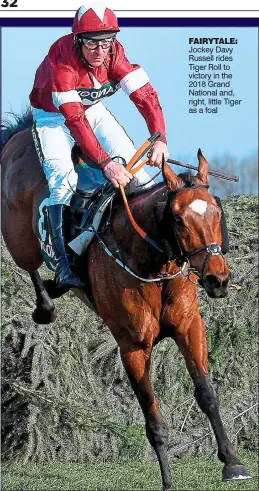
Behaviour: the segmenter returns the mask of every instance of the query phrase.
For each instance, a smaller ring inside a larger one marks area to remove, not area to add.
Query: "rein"
[[[133,165],[137,163],[143,155],[148,152],[155,142],[160,135],[160,133],[156,133],[156,134],[149,138],[139,149],[133,156],[127,164],[126,169],[128,171],[133,175],[137,173],[146,163],[148,159],[143,160],[136,168],[132,169]],[[144,230],[137,224],[131,212],[127,199],[124,188],[121,184],[119,187],[123,200],[128,217],[131,224],[138,234],[147,242],[160,252],[163,253],[163,249],[152,239],[148,236]]]
[[[188,262],[184,262],[176,273],[172,275],[160,274],[162,275],[155,278],[145,278],[138,275],[134,272],[117,257],[113,254],[101,238],[100,235],[95,228],[94,228],[92,224],[89,228],[94,232],[99,244],[109,257],[112,259],[121,267],[135,278],[145,283],[151,283],[174,279],[181,275],[185,276],[189,276],[188,273],[189,269],[188,266]],[[116,252],[120,253],[117,247]],[[187,273],[184,272],[187,267]]]
[[[144,230],[137,224],[131,212],[124,189],[120,184],[120,189],[124,203],[126,211],[128,215],[129,220],[131,224],[138,234],[147,242],[160,252],[163,253],[163,249],[152,239],[148,236]],[[138,165],[138,169],[142,167],[145,163],[144,161],[139,167]]]

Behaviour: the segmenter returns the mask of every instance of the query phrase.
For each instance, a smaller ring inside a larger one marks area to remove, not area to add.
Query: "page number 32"
[[[18,7],[17,2],[19,0],[13,0],[9,1],[7,0],[3,0],[1,4],[1,7]]]

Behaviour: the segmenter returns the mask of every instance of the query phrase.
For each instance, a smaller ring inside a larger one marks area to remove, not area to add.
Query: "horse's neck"
[[[129,204],[135,219],[139,219],[139,224],[145,226],[146,230],[150,232],[154,232],[154,227],[155,223],[153,210],[156,203],[166,200],[166,187],[164,183],[160,183],[155,186],[149,190],[148,189],[142,193],[138,194],[134,196],[129,200]]]

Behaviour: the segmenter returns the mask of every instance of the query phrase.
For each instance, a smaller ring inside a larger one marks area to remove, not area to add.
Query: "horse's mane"
[[[33,120],[32,114],[31,110],[28,108],[23,111],[22,115],[19,115],[13,112],[6,113],[12,117],[12,120],[8,119],[5,119],[1,122],[0,127],[1,133],[0,150],[2,150],[5,145],[10,139],[14,135],[32,126]]]

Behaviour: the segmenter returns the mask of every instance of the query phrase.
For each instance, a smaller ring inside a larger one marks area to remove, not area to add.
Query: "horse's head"
[[[183,175],[176,175],[172,169],[166,164],[163,165],[163,177],[168,190],[166,206],[164,212],[164,225],[166,222],[166,239],[171,247],[174,254],[182,259],[186,259],[199,277],[199,283],[203,286],[210,297],[219,298],[227,295],[227,289],[230,278],[230,271],[227,266],[221,252],[222,239],[220,226],[221,210],[215,199],[208,191],[208,164],[199,148],[198,153],[199,165],[197,175],[189,177],[189,182],[183,179]]]

